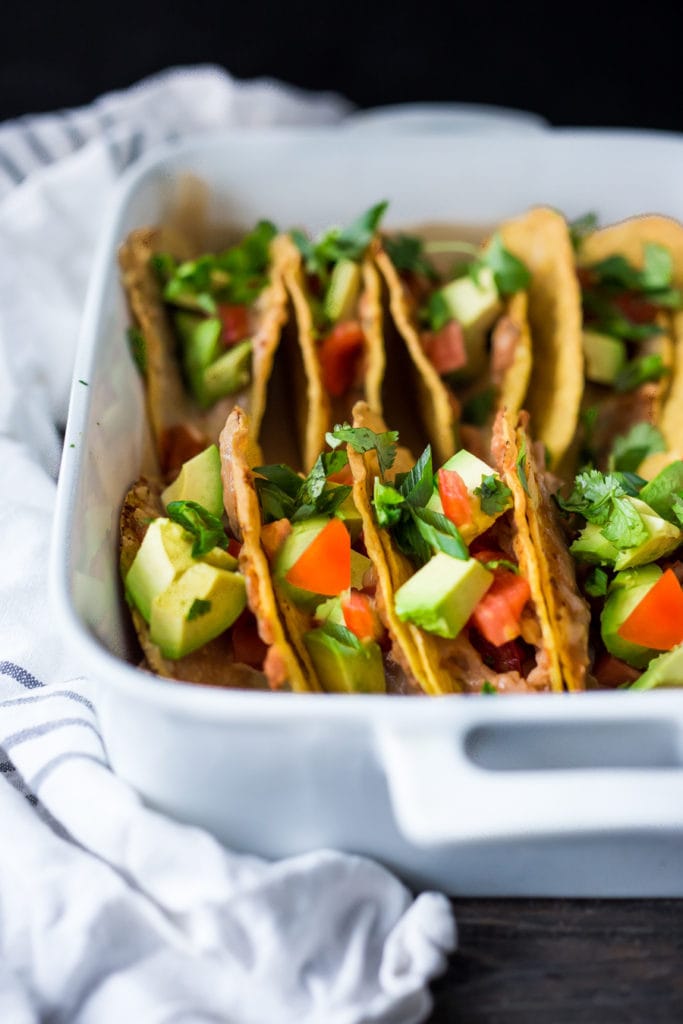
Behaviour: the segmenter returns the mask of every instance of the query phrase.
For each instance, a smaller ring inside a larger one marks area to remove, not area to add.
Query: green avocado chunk
[[[493,582],[494,577],[477,559],[460,560],[440,551],[405,583],[395,593],[395,610],[400,619],[411,622],[427,631],[443,637],[454,638],[462,629],[476,606]]]
[[[676,502],[683,503],[683,461],[677,460],[664,467],[655,477],[642,488],[639,496],[642,501],[646,503],[660,516],[677,526],[681,523],[672,508]]]
[[[660,687],[683,687],[683,645],[679,645],[670,651],[661,654],[652,660],[644,673],[628,688],[632,690],[648,690]]]
[[[304,634],[304,641],[323,689],[329,692],[360,693],[380,693],[386,690],[382,653],[378,644],[372,641],[367,642],[343,643],[322,628],[312,630]]]
[[[216,445],[212,444],[202,452],[184,463],[176,480],[162,492],[162,501],[166,508],[171,501],[188,500],[197,502],[213,515],[220,518],[223,514],[223,495],[220,454]]]
[[[582,335],[583,349],[585,364],[585,375],[588,380],[597,383],[609,385],[613,383],[617,375],[627,362],[626,346],[622,340],[594,331],[584,331]]]
[[[332,597],[315,607],[314,617],[318,622],[323,623],[329,622],[337,625],[344,626],[346,625],[341,605],[341,601],[340,597]]]
[[[152,601],[195,562],[192,556],[193,537],[178,524],[166,518],[160,517],[150,523],[140,546],[125,578],[125,592],[148,624],[151,614]]]
[[[222,329],[221,320],[216,317],[208,317],[186,312],[175,312],[173,320],[182,343],[183,363],[186,379],[197,402],[203,408],[208,408],[220,398],[243,389],[249,382],[251,374],[251,363],[252,341],[248,339],[223,351],[220,341]]]
[[[203,373],[203,387],[208,403],[212,404],[222,397],[236,393],[247,386],[251,378],[251,358],[253,345],[251,339],[246,339],[228,349],[206,368]]]
[[[333,324],[351,318],[354,314],[359,293],[361,280],[361,273],[359,265],[353,261],[345,258],[338,261],[334,266],[324,301],[323,311],[327,319]]]
[[[618,570],[644,565],[674,551],[683,542],[683,533],[676,526],[657,515],[652,508],[641,499],[629,496],[625,499],[631,503],[638,513],[648,533],[647,539],[640,544],[629,548],[618,549],[602,535],[602,526],[589,522],[570,547],[570,551],[577,559],[595,564],[612,565]]]
[[[460,533],[467,544],[491,527],[497,518],[511,506],[511,499],[501,511],[492,516],[482,512],[480,496],[473,492],[481,486],[483,477],[494,476],[496,480],[500,479],[499,474],[489,465],[465,449],[457,452],[443,465],[443,469],[456,471],[462,479],[468,490],[472,512],[472,521],[459,527]],[[437,483],[426,507],[443,515],[443,507]]]
[[[636,668],[644,668],[657,655],[656,651],[630,642],[619,636],[618,630],[650,590],[662,576],[662,571],[657,565],[647,565],[618,573],[610,586],[601,615],[601,634],[606,648],[611,654]]]
[[[199,648],[225,631],[241,614],[247,604],[244,578],[238,573],[230,572],[202,562],[196,562],[152,600],[150,622],[150,638],[159,647],[163,656],[175,660],[181,658]]]
[[[467,352],[467,366],[451,376],[460,380],[472,379],[480,374],[486,364],[486,334],[498,317],[502,308],[493,273],[490,268],[485,267],[480,270],[477,283],[469,276],[459,278],[449,283],[441,289],[441,294],[449,310],[451,317],[459,323],[463,329],[464,339]]]

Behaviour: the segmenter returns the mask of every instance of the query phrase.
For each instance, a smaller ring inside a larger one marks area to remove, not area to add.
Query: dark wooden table
[[[599,901],[454,899],[459,929],[459,949],[450,962],[448,972],[433,985],[435,1007],[428,1024],[596,1024],[674,1024],[683,1021],[683,900]]]

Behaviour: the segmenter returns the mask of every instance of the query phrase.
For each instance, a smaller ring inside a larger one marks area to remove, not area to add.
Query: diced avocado
[[[238,392],[247,386],[251,378],[251,367],[252,341],[247,339],[230,348],[207,367],[203,370],[203,386],[206,403],[212,404],[220,398]]]
[[[441,292],[453,319],[459,322],[462,327],[467,351],[467,366],[455,375],[462,380],[474,378],[483,370],[486,359],[486,334],[500,314],[502,308],[493,273],[489,267],[483,267],[480,272],[477,283],[469,276],[461,277],[444,286]]]
[[[570,548],[571,553],[580,560],[596,564],[611,565],[618,570],[644,565],[664,556],[677,548],[683,539],[683,534],[679,529],[656,514],[650,506],[640,499],[629,496],[627,500],[636,508],[649,535],[643,543],[629,548],[618,549],[601,534],[604,527],[589,522]]]
[[[166,518],[161,517],[152,521],[149,525],[139,549],[125,579],[125,589],[128,597],[135,605],[146,621],[150,622],[151,606],[154,598],[168,588],[172,582],[190,567],[195,561],[192,556],[193,537],[178,524]]]
[[[472,509],[472,522],[459,528],[463,538],[468,544],[475,538],[487,530],[504,511],[511,506],[511,499],[505,508],[494,516],[490,516],[482,511],[480,497],[474,494],[475,489],[481,486],[482,477],[492,475],[499,480],[499,474],[485,462],[463,448],[456,453],[446,462],[442,468],[448,470],[455,470],[463,480],[470,495],[470,501]],[[433,493],[427,504],[427,508],[443,514],[443,507],[437,485],[435,485]]]
[[[590,381],[603,384],[612,384],[617,375],[627,362],[626,346],[622,340],[594,331],[584,331],[582,337],[585,362],[585,376]]]
[[[362,518],[355,504],[352,493],[350,493],[336,510],[335,515],[343,521],[350,534],[353,543],[357,540],[362,530]],[[331,486],[340,486],[332,484]]]
[[[678,526],[679,520],[673,510],[674,503],[683,501],[683,461],[677,460],[664,467],[652,480],[643,487],[639,495],[640,499],[646,503],[661,517]]]
[[[354,314],[360,288],[361,278],[361,271],[359,265],[350,259],[341,259],[334,266],[324,300],[324,314],[329,321],[334,323],[351,318]]]
[[[183,365],[187,382],[195,398],[202,407],[208,407],[212,402],[206,393],[204,382],[204,370],[219,356],[220,348],[221,322],[218,318],[209,318],[190,313],[176,312],[173,319],[175,326],[182,343]]]
[[[601,633],[606,649],[616,657],[637,668],[644,668],[656,654],[654,650],[632,643],[619,636],[618,630],[662,575],[662,571],[657,565],[646,565],[641,567],[618,573],[610,586],[601,615]]]
[[[163,656],[174,660],[181,658],[202,646],[222,633],[240,616],[246,605],[245,579],[238,573],[231,572],[200,562],[196,562],[151,601],[150,638],[159,647]]]
[[[370,559],[358,552],[351,550],[351,587],[359,590],[363,590],[363,579],[367,571],[372,568],[372,563]]]
[[[648,690],[659,687],[678,687],[683,686],[683,645],[679,645],[671,650],[658,656],[652,660],[644,673],[630,686],[630,690]]]
[[[204,555],[201,560],[210,565],[229,571],[233,571],[237,570],[238,564],[238,560],[227,551],[221,548],[216,546]]]
[[[570,546],[570,553],[577,559],[591,564],[608,565],[613,565],[615,560],[619,553],[618,549],[602,534],[603,527],[589,522]]]
[[[321,600],[322,595],[318,595],[293,586],[286,581],[285,576],[307,548],[325,527],[329,521],[328,517],[318,516],[292,525],[292,530],[280,547],[276,555],[273,570],[274,577],[285,594],[296,604],[304,609],[312,611]]]
[[[345,621],[342,610],[340,597],[331,597],[315,608],[314,616],[316,620],[322,623],[329,622],[333,623],[337,625],[345,626]]]
[[[315,629],[304,634],[304,640],[323,689],[329,692],[360,693],[378,693],[386,690],[382,653],[378,644],[374,642],[359,642],[357,646],[350,646],[342,643],[323,629]]]
[[[212,444],[202,452],[184,463],[176,480],[163,491],[162,498],[165,508],[173,500],[189,500],[197,502],[213,515],[220,518],[223,514],[223,493],[221,477],[221,461],[217,446]]]
[[[440,551],[404,584],[395,593],[395,610],[400,619],[410,622],[442,637],[453,638],[461,631],[476,606],[493,582],[494,577],[477,559],[460,560]]]

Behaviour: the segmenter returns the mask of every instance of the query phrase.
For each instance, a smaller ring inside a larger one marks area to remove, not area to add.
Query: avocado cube
[[[344,626],[346,625],[341,604],[341,597],[332,597],[315,607],[314,617],[318,622],[323,623],[329,622],[337,625]]]
[[[179,312],[175,314],[173,320],[182,344],[182,359],[185,377],[193,395],[201,407],[207,408],[213,403],[206,391],[204,380],[204,371],[218,357],[220,350],[221,321],[214,317],[209,318],[196,314]]]
[[[202,385],[205,402],[211,405],[219,399],[237,392],[244,388],[249,384],[251,377],[251,357],[253,345],[251,340],[247,339],[230,348],[207,367],[203,371]]]
[[[656,514],[653,509],[642,500],[629,496],[627,500],[636,508],[648,532],[648,539],[641,544],[629,549],[620,550],[614,562],[615,569],[619,570],[631,567],[640,566],[658,559],[672,552],[680,545],[683,538],[683,534],[680,529]]]
[[[150,622],[150,638],[159,647],[164,657],[176,660],[203,646],[226,630],[240,616],[246,605],[246,593],[244,579],[239,573],[230,572],[201,562],[196,562],[152,600]]]
[[[613,565],[619,551],[602,533],[603,526],[592,523],[588,523],[571,545],[570,552],[577,559],[591,564],[608,565]]]
[[[353,550],[351,552],[351,587],[358,590],[363,590],[363,580],[367,571],[372,568],[372,562],[368,557]]]
[[[238,567],[238,560],[227,551],[217,546],[201,557],[201,560],[212,566],[230,571],[236,571]]]
[[[616,657],[637,668],[644,668],[658,652],[653,650],[627,641],[619,635],[618,630],[662,575],[662,571],[657,565],[647,565],[642,567],[618,573],[610,587],[601,615],[601,633],[606,649]]]
[[[459,528],[463,538],[468,545],[476,537],[488,530],[498,517],[504,513],[512,504],[510,500],[506,508],[492,516],[482,512],[480,497],[474,493],[475,489],[480,487],[483,477],[492,475],[499,480],[499,474],[489,465],[465,449],[461,449],[446,462],[442,468],[448,470],[455,470],[463,480],[469,493],[472,512],[472,521]],[[443,515],[443,507],[438,488],[435,484],[433,493],[426,507]]]
[[[171,501],[186,500],[197,502],[213,515],[219,518],[223,515],[223,496],[220,455],[216,445],[212,444],[203,451],[183,464],[176,480],[162,492],[162,501],[166,508]]]
[[[141,545],[125,578],[125,590],[128,597],[136,607],[147,623],[150,621],[152,601],[161,593],[177,578],[193,564],[194,560],[192,556],[193,537],[178,524],[160,516],[149,524]]]
[[[395,610],[400,619],[410,622],[442,637],[453,638],[461,631],[476,606],[493,582],[494,577],[477,559],[460,560],[440,551],[405,583],[395,593]]]
[[[665,653],[661,654],[650,662],[646,670],[641,677],[630,686],[630,690],[648,690],[659,687],[683,687],[683,644]]]
[[[344,643],[321,628],[304,633],[304,641],[323,689],[328,692],[349,693],[376,693],[385,692],[386,686],[382,653],[378,644],[373,641],[365,642],[359,641],[353,645]]]
[[[479,274],[478,281],[474,281],[470,276],[464,276],[453,281],[441,289],[441,294],[449,310],[451,317],[462,325],[467,355],[467,366],[453,376],[463,380],[472,378],[480,373],[486,361],[486,334],[501,313],[502,306],[493,273],[489,267],[483,267]]]
[[[627,362],[627,353],[625,344],[622,340],[594,331],[583,331],[582,340],[585,363],[585,375],[588,380],[597,383],[609,385],[613,383],[617,375]]]
[[[355,311],[361,284],[361,270],[357,263],[349,259],[343,258],[334,265],[326,294],[324,299],[323,310],[326,317],[333,324],[353,317]]]
[[[678,526],[680,521],[673,510],[673,505],[677,502],[683,502],[683,461],[676,460],[663,468],[654,478],[644,486],[640,492],[639,498],[648,505],[661,517]]]

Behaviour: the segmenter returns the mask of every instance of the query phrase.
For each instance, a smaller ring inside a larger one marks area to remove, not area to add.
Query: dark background
[[[434,4],[356,4],[337,0],[317,5],[292,2],[239,4],[220,2],[119,2],[107,4],[39,3],[4,5],[0,46],[0,118],[87,103],[104,91],[120,88],[171,65],[207,62],[221,64],[238,77],[270,75],[310,89],[337,89],[361,106],[419,100],[470,101],[536,110],[555,124],[611,125],[683,130],[681,58],[683,54],[683,16],[658,3],[636,6],[575,3],[547,4],[537,10],[522,4],[449,3],[447,13]]]

